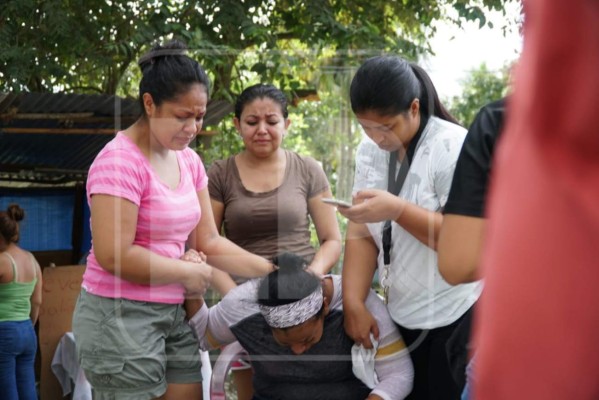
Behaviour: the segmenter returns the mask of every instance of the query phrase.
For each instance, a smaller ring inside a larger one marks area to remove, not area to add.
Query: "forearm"
[[[208,334],[209,309],[203,301],[201,303],[201,307],[195,312],[188,310],[188,314],[193,314],[189,320],[189,324],[192,329],[195,333],[199,343],[199,347],[203,350],[209,350],[213,348],[217,347],[210,343],[208,339]]]
[[[399,217],[394,221],[421,242],[431,248],[436,250],[439,234],[443,220],[443,216],[441,213],[428,210],[400,198],[397,199],[401,203]]]
[[[114,252],[118,254],[96,252],[96,257],[102,268],[119,277],[130,282],[149,285],[159,285],[177,283],[181,283],[185,281],[188,275],[188,263],[178,259],[173,259],[159,255],[143,247],[137,245],[133,245]]]
[[[227,239],[219,235],[208,235],[206,236],[198,236],[197,249],[202,251],[207,255],[209,264],[225,272],[243,277],[251,278],[264,276],[273,271],[274,267],[269,261],[263,258],[244,250]]]
[[[394,338],[392,343],[384,344],[382,340],[375,359],[375,369],[379,382],[375,387],[370,395],[377,394],[383,398],[393,400],[398,400],[403,399],[412,391],[414,374],[413,365],[409,353],[401,337],[398,340]]]
[[[414,377],[413,367],[406,350],[406,356],[394,363],[393,367],[395,371],[390,372],[383,374],[380,372],[381,368],[376,369],[379,382],[373,390],[370,395],[378,395],[382,398],[393,400],[401,400],[408,396],[412,389],[413,385],[413,375]]]
[[[443,223],[438,242],[438,260],[439,270],[444,279],[451,284],[456,284],[472,282],[478,279],[478,266],[480,262],[484,238],[485,224],[484,218],[452,214],[446,214],[443,219]]]
[[[237,286],[235,282],[228,273],[223,271],[216,269],[213,269],[212,280],[211,284],[220,294],[221,296],[225,296],[228,292]]]
[[[39,316],[40,304],[31,304],[30,318],[32,322],[33,325],[35,325],[37,321]]]
[[[232,300],[230,296],[226,296],[218,303],[209,308],[204,303],[195,313],[189,320],[189,324],[196,334],[201,349],[206,350],[217,348],[235,341],[236,339],[230,328],[243,319],[253,314],[258,311],[253,309],[248,313],[246,309],[246,298],[244,297],[243,303],[237,299]],[[195,309],[197,309],[197,302]]]
[[[349,308],[357,302],[364,303],[371,287],[375,270],[376,272],[378,250],[364,224],[357,224],[349,222],[346,238],[342,276],[343,303],[344,307]]]
[[[413,379],[413,365],[406,345],[394,321],[392,320],[386,307],[377,295],[372,290],[366,302],[367,309],[374,315],[380,330],[380,338],[375,356],[374,364],[374,368],[379,381],[373,390],[372,394],[377,394],[385,399],[402,399],[408,395],[412,389]]]
[[[322,198],[328,198],[332,197],[332,193],[327,189],[321,194],[310,199],[308,203],[308,209],[310,217],[312,218],[319,242],[319,248],[312,260],[310,264],[310,270],[319,275],[325,275],[329,273],[333,267],[338,261],[342,251],[341,235],[338,224],[336,212],[334,208],[322,202]]]
[[[321,244],[310,265],[310,270],[320,275],[325,275],[329,273],[339,259],[341,252],[341,242],[338,240],[326,240]]]

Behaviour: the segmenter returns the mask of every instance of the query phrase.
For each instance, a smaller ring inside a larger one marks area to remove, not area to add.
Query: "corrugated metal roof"
[[[97,153],[103,148],[106,143],[112,139],[114,135],[84,134],[6,134],[0,132],[0,168],[2,172],[0,179],[8,180],[47,181],[63,181],[67,179],[84,179],[88,169]]]
[[[14,107],[20,113],[26,114],[33,113],[54,113],[58,114],[65,113],[77,113],[90,112],[98,116],[139,116],[140,112],[139,104],[136,99],[128,98],[122,98],[114,95],[92,94],[72,94],[50,93],[5,93],[0,95],[0,115],[4,114]]]
[[[96,155],[106,143],[114,137],[114,132],[126,128],[140,116],[140,108],[137,100],[109,95],[58,94],[50,93],[0,93],[0,181],[61,182],[84,179],[88,169]],[[208,104],[206,117],[204,121],[205,126],[215,125],[234,109],[227,101],[213,101]]]

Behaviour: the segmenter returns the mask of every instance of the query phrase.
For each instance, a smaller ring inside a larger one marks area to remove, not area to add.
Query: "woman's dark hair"
[[[25,214],[23,209],[19,205],[15,204],[10,204],[6,211],[0,211],[0,234],[4,240],[7,244],[12,243],[17,243],[19,239],[19,229],[18,222],[24,219]]]
[[[246,105],[259,98],[261,99],[266,98],[270,99],[280,105],[282,114],[286,119],[288,116],[288,112],[287,108],[288,104],[286,96],[281,90],[270,84],[257,84],[244,89],[238,97],[235,106],[235,116],[239,119]]]
[[[432,115],[454,123],[458,123],[445,108],[440,101],[435,88],[428,74],[421,67],[398,56],[378,56],[367,59],[360,67],[351,82],[350,91],[350,99],[353,112],[358,113],[366,111],[374,111],[382,115],[396,115],[408,111],[413,99],[418,98],[420,102],[420,112],[430,116]]]
[[[273,262],[279,268],[271,273],[262,280],[258,289],[258,304],[273,307],[279,306],[295,302],[308,296],[314,292],[321,283],[319,278],[313,274],[305,270],[307,264],[304,259],[294,254],[288,253],[284,253],[274,257]]]
[[[186,44],[177,40],[172,40],[163,45],[156,45],[138,61],[143,75],[139,85],[139,99],[143,114],[145,115],[145,109],[143,105],[143,93],[150,93],[154,102],[158,107],[165,101],[173,100],[178,96],[187,92],[191,85],[198,83],[205,87],[208,94],[210,83],[208,76],[199,63],[186,55]]]

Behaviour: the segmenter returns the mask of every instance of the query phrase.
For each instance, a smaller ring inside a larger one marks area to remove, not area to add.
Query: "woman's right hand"
[[[374,317],[366,307],[364,303],[360,302],[350,307],[344,306],[344,325],[347,335],[353,339],[355,343],[363,345],[365,348],[369,349],[373,348],[373,344],[370,338],[370,333],[372,333],[375,339],[379,339],[379,332],[378,325]]]
[[[405,207],[406,201],[400,197],[394,195],[385,190],[371,189],[365,189],[358,192],[354,197],[354,205],[348,208],[338,207],[338,212],[350,220],[356,223],[372,223],[389,220],[397,220]]]
[[[186,277],[182,283],[186,290],[186,297],[195,298],[203,296],[210,285],[212,278],[212,267],[205,262],[206,256],[202,253],[192,249],[190,249],[180,258],[185,264],[186,272]]]

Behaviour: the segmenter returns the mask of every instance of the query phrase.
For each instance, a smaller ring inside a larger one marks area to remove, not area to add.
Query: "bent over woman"
[[[354,354],[366,349],[354,348],[354,342],[344,333],[342,306],[341,277],[328,275],[321,279],[304,269],[307,265],[303,259],[293,254],[286,253],[274,259],[279,268],[264,278],[251,280],[230,291],[220,302],[209,309],[205,304],[197,304],[198,311],[189,319],[200,340],[200,347],[204,349],[214,348],[237,340],[249,354],[254,371],[254,400],[270,399],[301,400],[309,399],[348,400],[403,399],[411,391],[413,375],[412,364],[402,338],[381,301],[374,292],[370,292],[365,304],[380,326],[380,339],[370,358]]]

